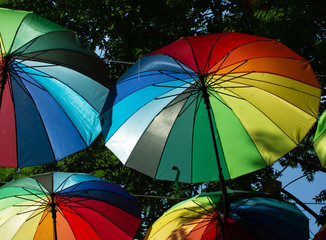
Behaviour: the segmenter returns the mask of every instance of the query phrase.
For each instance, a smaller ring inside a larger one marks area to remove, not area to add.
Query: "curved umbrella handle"
[[[178,182],[180,174],[180,171],[178,167],[174,166],[173,165],[172,170],[176,170],[177,172],[175,180],[175,185],[177,193],[179,189],[178,186]]]

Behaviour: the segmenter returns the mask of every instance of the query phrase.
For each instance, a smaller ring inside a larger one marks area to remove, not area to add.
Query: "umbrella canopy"
[[[326,168],[326,111],[324,111],[320,117],[317,124],[317,127],[313,141],[313,145],[319,159],[322,165],[322,166]]]
[[[154,178],[164,180],[175,180],[177,177],[179,182],[195,183],[215,180],[219,178],[218,170],[220,166],[225,179],[231,179],[265,167],[269,165],[297,146],[317,119],[321,89],[309,62],[276,40],[233,32],[183,38],[154,52],[135,63],[118,81],[110,93],[102,117],[103,129],[106,145],[124,164]]]
[[[309,239],[309,220],[296,206],[287,202],[271,198],[265,195],[259,195],[254,193],[236,192],[229,192],[230,206],[230,214],[228,219],[221,219],[217,210],[221,197],[221,192],[204,193],[175,205],[161,216],[152,226],[148,231],[144,240],[152,240],[156,239],[165,240],[165,239],[172,240],[195,240],[193,239],[213,240],[222,239],[229,240],[233,239],[256,240],[266,239],[271,240],[282,239],[286,240],[293,239]],[[222,238],[222,231],[224,236]]]
[[[107,80],[105,63],[94,53],[83,46],[74,32],[68,30],[33,13],[0,8],[0,120],[1,124],[0,133],[0,166],[7,167],[22,167],[53,162],[85,148],[91,144],[101,131],[101,126],[98,117],[108,93],[109,82]]]
[[[325,240],[326,238],[326,225],[324,225],[316,234],[313,239],[314,240]]]
[[[140,223],[140,212],[136,200],[118,185],[87,174],[63,173],[55,172],[23,178],[10,182],[0,188],[0,235],[2,240],[29,240],[48,239],[69,240],[90,239],[94,240],[99,239],[133,239],[136,233]]]

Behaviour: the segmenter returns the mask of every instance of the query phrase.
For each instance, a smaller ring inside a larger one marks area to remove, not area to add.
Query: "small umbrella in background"
[[[109,84],[106,73],[105,63],[94,53],[82,45],[74,32],[62,27],[31,12],[12,10],[0,8],[0,120],[1,124],[0,131],[0,166],[7,167],[21,167],[49,163],[56,161],[85,148],[91,144],[101,131],[101,126],[98,117],[108,93]]]
[[[115,239],[124,240],[133,239],[137,231],[140,224],[140,211],[135,199],[119,186],[91,175],[83,174],[52,172],[51,173],[18,179],[8,183],[0,188],[0,232],[1,240],[32,240],[45,239],[68,240],[75,240],[86,239],[84,240]]]
[[[124,164],[156,179],[195,183],[219,180],[225,193],[224,179],[231,179],[266,167],[297,146],[317,119],[321,91],[320,86],[308,61],[294,52],[278,41],[261,37],[233,32],[200,36],[186,37],[162,48],[137,61],[118,81],[111,90],[102,115],[102,124],[106,145]]]
[[[309,239],[309,220],[295,205],[287,202],[271,198],[266,195],[249,192],[229,191],[230,209],[230,213],[228,219],[222,219],[219,215],[218,208],[222,196],[221,192],[209,193],[204,193],[184,201],[172,207],[157,220],[148,231],[144,240],[152,240],[156,239],[165,240],[174,240],[178,239],[187,240],[215,240],[222,239],[229,240],[233,239],[254,240],[305,240]]]
[[[313,239],[314,240],[326,240],[326,223],[316,234]]]
[[[317,127],[313,141],[313,145],[317,155],[322,165],[322,166],[326,168],[326,111],[324,111],[320,117],[317,124]]]

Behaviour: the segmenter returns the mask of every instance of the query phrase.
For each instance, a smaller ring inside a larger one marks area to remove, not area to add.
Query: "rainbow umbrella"
[[[0,188],[0,232],[1,240],[39,240],[43,239],[74,240],[79,240],[83,239],[87,240],[112,239],[129,240],[134,238],[140,224],[140,211],[135,199],[119,186],[91,175],[83,174],[52,172],[51,173],[18,179],[8,183]]]
[[[82,45],[74,32],[62,27],[31,12],[12,10],[0,8],[0,147],[0,166],[7,167],[23,167],[54,162],[89,146],[101,132],[101,126],[98,117],[108,93],[109,82],[107,80],[105,63],[94,53]]]
[[[164,213],[148,230],[145,237],[145,240],[213,240],[217,240],[221,239],[228,240],[236,239],[251,240],[276,240],[287,240],[292,239],[301,240],[305,240],[309,239],[309,220],[295,205],[287,202],[271,198],[266,195],[251,192],[229,191],[230,207],[230,213],[228,219],[223,219],[219,214],[218,209],[222,195],[221,192],[208,193],[204,193],[184,201],[174,206]]]
[[[101,117],[106,146],[126,165],[156,179],[193,183],[227,179],[231,179],[266,167],[297,146],[317,119],[321,91],[320,86],[308,61],[294,52],[278,41],[261,37],[233,32],[199,36],[185,37],[138,60],[117,82],[110,92]]]
[[[322,165],[322,166],[326,168],[326,111],[324,111],[320,117],[317,124],[317,127],[313,141],[313,145],[319,159]]]

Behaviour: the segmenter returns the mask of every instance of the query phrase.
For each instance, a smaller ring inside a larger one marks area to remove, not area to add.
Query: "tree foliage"
[[[131,65],[121,64],[116,61],[133,62],[150,52],[174,41],[184,36],[230,31],[240,32],[277,39],[309,60],[319,78],[321,85],[325,87],[326,41],[325,17],[326,2],[321,0],[309,1],[302,0],[274,1],[263,0],[257,1],[231,0],[191,0],[187,1],[175,0],[99,0],[95,1],[83,0],[9,0],[0,2],[0,7],[32,11],[59,24],[77,32],[85,45],[98,52],[100,56],[106,59],[110,76],[114,81]],[[66,158],[56,164],[24,168],[20,170],[1,168],[0,173],[0,180],[7,181],[20,177],[50,171],[86,172],[120,184],[129,192],[136,196],[142,209],[143,223],[138,235],[140,239],[149,225],[168,208],[181,199],[196,195],[202,188],[209,191],[218,189],[218,184],[210,183],[193,185],[181,184],[177,192],[174,183],[161,181],[155,181],[131,169],[124,167],[119,161],[103,144],[103,140],[99,137],[88,149]],[[312,146],[313,128],[307,135],[303,142],[294,150],[282,158],[280,162],[285,167],[300,167],[308,181],[313,181],[314,174],[319,171],[324,171],[321,167]],[[270,167],[263,170],[236,179],[227,183],[230,188],[237,189],[263,191],[266,184],[276,178],[281,173]],[[318,202],[326,202],[326,195],[324,191],[314,198]],[[325,219],[326,208],[322,208],[320,220]],[[321,103],[320,112],[324,111],[325,106]],[[326,95],[323,89],[322,96]]]

